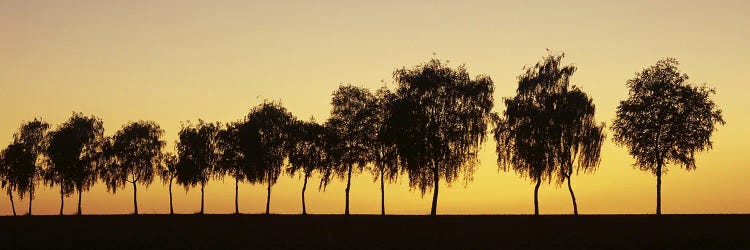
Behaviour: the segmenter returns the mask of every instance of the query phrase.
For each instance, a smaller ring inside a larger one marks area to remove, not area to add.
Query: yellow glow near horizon
[[[750,101],[747,97],[750,63],[750,1],[541,1],[533,5],[507,1],[178,1],[174,0],[93,1],[8,0],[0,2],[0,105],[4,107],[0,125],[0,146],[5,147],[22,121],[40,117],[55,127],[76,111],[103,118],[107,136],[112,134],[128,121],[153,120],[162,126],[171,150],[182,121],[201,119],[224,122],[240,119],[263,99],[278,100],[299,118],[327,119],[331,92],[342,82],[374,88],[392,82],[392,70],[425,62],[435,53],[455,66],[465,63],[471,75],[487,74],[495,81],[496,112],[503,112],[501,98],[513,95],[522,67],[539,61],[549,50],[566,52],[566,61],[579,67],[571,81],[592,96],[597,107],[597,120],[611,123],[617,103],[627,96],[626,80],[663,57],[676,57],[694,84],[705,83],[718,90],[714,98],[728,122],[713,135],[714,149],[697,155],[697,170],[688,172],[671,165],[663,181],[663,213],[750,213],[750,157],[743,151],[749,147]],[[655,204],[655,177],[632,167],[633,160],[624,149],[607,140],[603,147],[601,167],[595,174],[572,177],[581,213],[654,213]],[[511,172],[497,172],[493,141],[487,141],[480,156],[481,162],[472,182],[441,186],[438,214],[512,214],[533,212],[533,184]],[[100,184],[83,194],[83,213],[132,213],[132,188],[128,187],[112,195]],[[421,197],[419,191],[410,191],[405,178],[386,187],[386,210],[395,214],[428,214],[431,194]],[[367,172],[353,179],[351,208],[353,213],[379,213],[379,186]],[[300,178],[283,175],[273,189],[271,205],[272,213],[300,213]],[[336,181],[323,192],[308,188],[307,205],[310,213],[342,213],[344,208],[344,183]],[[234,180],[227,178],[211,182],[206,188],[206,212],[229,213],[234,209]],[[158,180],[148,188],[138,188],[140,213],[168,213],[168,192]],[[545,184],[540,191],[540,209],[543,214],[572,212],[568,189]],[[265,187],[241,184],[239,209],[246,214],[265,211]],[[34,202],[34,214],[56,214],[60,204],[57,188],[41,187]],[[175,211],[182,213],[198,212],[201,192],[174,186]],[[0,214],[10,214],[8,196],[0,196]],[[29,201],[15,198],[17,212],[25,213]],[[67,214],[75,211],[77,196],[65,200]]]

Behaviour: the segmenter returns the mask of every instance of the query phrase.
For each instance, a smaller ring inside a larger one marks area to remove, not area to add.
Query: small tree
[[[337,135],[339,145],[336,145],[339,154],[337,154],[338,159],[334,161],[333,170],[337,177],[342,178],[346,178],[347,182],[345,193],[346,197],[345,210],[345,214],[349,216],[349,196],[353,171],[361,172],[372,159],[373,154],[372,150],[375,143],[377,132],[372,124],[376,124],[375,107],[376,100],[374,95],[366,88],[349,85],[341,85],[333,94],[331,116],[327,122],[327,126],[333,129]]]
[[[704,86],[693,86],[688,83],[688,76],[677,69],[678,61],[672,58],[660,60],[655,65],[645,69],[628,81],[629,95],[627,99],[620,102],[613,125],[615,143],[629,147],[630,154],[634,156],[636,161],[634,165],[644,171],[648,171],[657,176],[656,214],[661,214],[661,176],[667,170],[665,165],[672,163],[689,170],[696,168],[694,155],[696,151],[703,151],[712,148],[711,136],[716,129],[716,124],[725,124],[721,112],[711,98],[716,90]]]
[[[13,166],[18,164],[14,162],[27,156],[23,151],[20,145],[12,143],[6,148],[0,152],[0,175],[2,178],[2,187],[8,195],[10,200],[12,213],[15,217],[16,215],[15,205],[13,196],[16,191],[19,182],[18,173],[17,174],[18,169]]]
[[[288,155],[289,143],[289,131],[295,118],[280,104],[269,102],[265,102],[251,110],[247,117],[245,128],[247,132],[249,154],[247,154],[250,163],[255,172],[252,176],[256,177],[258,183],[262,183],[267,185],[267,193],[266,214],[270,214],[270,207],[271,189],[278,179],[281,173],[284,162]]]
[[[101,170],[100,175],[107,187],[109,192],[116,193],[117,189],[124,188],[126,184],[132,184],[133,190],[134,214],[138,214],[137,189],[138,184],[148,187],[153,181],[156,170],[162,161],[162,150],[166,143],[160,139],[165,132],[154,121],[140,121],[128,123],[112,137],[112,151],[110,163]]]
[[[204,214],[204,192],[205,186],[211,178],[216,172],[216,165],[219,159],[220,154],[217,143],[217,137],[220,126],[218,123],[206,123],[201,120],[195,125],[191,124],[183,125],[179,135],[179,140],[177,144],[178,157],[177,172],[177,183],[183,185],[186,189],[200,185],[201,187],[201,203],[200,214]]]
[[[305,193],[309,179],[312,175],[314,171],[324,171],[328,163],[328,156],[326,150],[330,132],[328,128],[315,122],[314,117],[309,121],[296,121],[290,130],[290,139],[289,161],[290,165],[286,172],[291,176],[293,176],[300,171],[304,180],[302,190],[302,214],[307,215],[305,199]]]
[[[45,174],[45,182],[50,185],[59,185],[61,189],[61,203],[60,214],[62,215],[64,203],[64,197],[78,191],[78,207],[77,214],[81,215],[81,208],[82,192],[89,190],[97,182],[97,170],[104,161],[103,149],[104,135],[103,123],[100,118],[92,116],[85,116],[80,113],[73,113],[72,117],[67,121],[59,126],[57,130],[49,132],[49,143],[46,150],[49,159],[48,168]]]
[[[163,153],[163,162],[159,165],[158,174],[162,181],[168,183],[169,194],[170,214],[174,214],[172,194],[172,184],[177,175],[177,171],[178,159],[173,153]]]
[[[472,179],[478,160],[477,156],[480,145],[485,139],[493,105],[494,84],[488,76],[481,75],[472,80],[463,65],[453,69],[436,58],[426,63],[410,69],[404,68],[394,71],[394,77],[397,84],[396,97],[391,107],[391,118],[389,123],[395,134],[392,143],[396,145],[399,160],[409,177],[410,186],[418,188],[424,196],[426,189],[433,188],[431,215],[436,215],[440,179],[450,185],[462,173],[467,183]]]

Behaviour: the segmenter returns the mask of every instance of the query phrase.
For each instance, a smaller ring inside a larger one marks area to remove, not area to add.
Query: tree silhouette
[[[561,62],[565,54],[554,55],[550,54],[531,67],[525,67],[525,72],[518,77],[518,88],[514,97],[504,99],[506,110],[497,120],[494,136],[497,143],[498,164],[501,169],[506,171],[510,168],[522,176],[536,183],[534,189],[534,214],[539,215],[538,190],[543,181],[550,182],[557,177],[556,182],[561,183],[567,180],[574,206],[574,213],[577,213],[577,206],[569,179],[574,170],[573,163],[578,157],[578,164],[575,169],[586,171],[593,170],[597,164],[602,140],[601,125],[596,124],[593,119],[594,107],[590,98],[576,87],[570,88],[570,78],[577,68],[571,65],[563,66]]]
[[[189,123],[183,125],[179,133],[179,140],[177,144],[178,157],[177,172],[177,183],[183,185],[186,189],[200,185],[201,187],[201,203],[200,214],[204,214],[204,194],[205,186],[215,173],[215,168],[220,156],[217,140],[220,124],[216,123],[207,123],[200,120],[194,125]]]
[[[235,179],[235,214],[239,214],[238,196],[239,186],[239,182],[247,180],[253,182],[254,182],[254,178],[249,174],[253,174],[247,169],[249,165],[248,161],[244,154],[248,151],[242,146],[245,139],[242,135],[244,122],[236,122],[227,124],[225,128],[221,129],[218,134],[218,147],[220,151],[220,155],[219,172],[223,172],[219,175],[222,176],[228,174]]]
[[[376,138],[373,144],[372,152],[374,157],[372,172],[374,176],[375,180],[380,180],[381,198],[381,215],[385,215],[385,181],[392,182],[396,181],[399,175],[398,154],[396,146],[393,142],[392,136],[398,136],[395,132],[398,128],[392,128],[388,126],[391,118],[391,106],[397,96],[393,93],[384,87],[376,91],[375,114],[376,119],[372,125],[376,132]]]
[[[163,162],[159,166],[158,170],[158,174],[161,180],[168,183],[169,193],[170,214],[174,214],[172,194],[172,184],[177,175],[177,170],[178,158],[172,153],[167,152],[163,154]]]
[[[112,141],[110,158],[108,164],[101,169],[100,176],[111,193],[116,193],[117,189],[123,188],[128,184],[132,184],[133,190],[134,214],[138,214],[137,189],[138,184],[148,187],[153,181],[156,170],[162,162],[162,150],[166,143],[160,139],[164,133],[159,125],[152,121],[140,121],[136,122],[131,122],[127,124],[113,136]]]
[[[15,166],[19,164],[18,161],[24,161],[24,158],[30,158],[29,155],[24,152],[22,147],[18,144],[12,143],[0,153],[0,167],[2,179],[2,187],[8,195],[11,203],[12,214],[16,216],[15,204],[13,196],[17,189],[21,181],[18,177],[18,173],[19,169]]]
[[[375,96],[366,88],[349,85],[340,85],[338,89],[334,91],[331,103],[332,105],[331,115],[327,122],[327,126],[333,129],[337,135],[340,144],[336,146],[339,153],[337,155],[338,159],[334,161],[333,170],[337,177],[342,178],[346,178],[347,182],[345,193],[346,197],[345,210],[345,215],[349,215],[349,197],[351,185],[351,178],[354,170],[360,173],[373,158],[372,150],[377,134],[374,126],[376,117],[374,106],[376,102]]]
[[[463,172],[466,183],[472,178],[478,161],[477,155],[480,145],[485,139],[493,105],[492,97],[494,88],[492,80],[487,76],[481,75],[472,80],[464,67],[452,68],[437,59],[433,59],[428,62],[410,69],[404,68],[394,71],[394,78],[397,84],[396,97],[391,108],[392,116],[389,122],[394,131],[393,142],[396,146],[400,162],[408,175],[410,186],[419,188],[423,195],[428,188],[433,188],[431,215],[436,215],[440,179],[445,180],[450,185]]]
[[[287,171],[291,177],[300,171],[304,180],[302,190],[302,214],[307,215],[305,199],[305,192],[307,188],[308,179],[311,177],[314,171],[326,172],[324,171],[329,164],[327,148],[330,141],[329,137],[332,132],[326,127],[315,122],[314,117],[308,121],[298,121],[294,122],[290,130],[289,162],[290,166]]]
[[[662,60],[638,73],[635,77],[627,81],[629,92],[628,98],[620,102],[613,125],[614,141],[629,148],[629,153],[635,157],[635,165],[644,171],[651,171],[657,178],[656,214],[661,214],[661,175],[667,171],[665,164],[675,164],[688,170],[696,169],[694,155],[696,151],[703,151],[712,148],[711,136],[716,129],[716,124],[725,124],[721,112],[711,98],[716,90],[704,86],[693,86],[688,83],[688,76],[677,69],[678,61],[672,57]]]
[[[60,185],[61,192],[61,203],[60,214],[62,215],[64,203],[64,197],[69,195],[76,191],[79,193],[77,214],[81,215],[81,208],[82,192],[89,190],[97,182],[97,170],[103,162],[104,158],[102,153],[104,138],[104,131],[103,124],[100,118],[92,116],[85,116],[81,113],[73,113],[70,119],[59,126],[56,130],[49,133],[49,143],[46,150],[49,159],[47,172],[45,174],[45,182],[50,185]]]
[[[14,139],[3,154],[2,161],[7,175],[6,179],[7,181],[8,189],[11,193],[11,201],[15,216],[15,211],[12,196],[12,192],[14,189],[22,200],[27,192],[29,196],[29,204],[28,215],[32,215],[32,204],[35,193],[35,188],[42,175],[43,167],[44,162],[42,158],[44,153],[46,132],[50,124],[38,119],[32,121],[23,123],[19,129],[14,135]]]
[[[574,211],[574,215],[578,215],[578,207],[571,183],[571,174],[580,172],[589,173],[595,171],[599,164],[601,148],[605,137],[603,132],[604,124],[597,124],[594,118],[595,111],[595,107],[592,99],[587,96],[583,91],[574,86],[571,89],[565,88],[557,98],[557,104],[555,104],[556,114],[554,126],[557,130],[555,136],[560,138],[556,155],[556,160],[560,162],[557,181],[559,185],[567,180],[567,184],[571,197]]]
[[[278,179],[284,165],[284,161],[287,157],[290,143],[289,132],[295,119],[281,104],[270,102],[264,102],[251,110],[247,117],[246,125],[247,133],[249,154],[247,156],[252,167],[257,183],[267,184],[267,191],[266,214],[270,214],[270,207],[271,189]]]

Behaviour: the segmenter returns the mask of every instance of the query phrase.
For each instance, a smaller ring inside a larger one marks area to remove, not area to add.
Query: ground
[[[750,215],[593,215],[577,216],[563,215],[541,216],[513,215],[430,216],[322,215],[299,216],[295,215],[117,215],[70,216],[34,216],[0,217],[0,248],[21,249],[142,249],[146,248],[169,249],[422,249],[619,249],[750,249]]]

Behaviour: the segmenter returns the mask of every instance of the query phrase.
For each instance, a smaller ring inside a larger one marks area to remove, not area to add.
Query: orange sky
[[[6,145],[22,121],[41,117],[55,127],[76,111],[103,118],[108,136],[130,120],[154,120],[164,128],[171,149],[182,120],[237,121],[264,99],[278,100],[299,118],[316,117],[320,122],[328,117],[330,94],[342,82],[374,88],[391,81],[394,68],[417,65],[433,57],[433,53],[455,66],[465,63],[471,75],[488,74],[496,82],[496,112],[504,110],[499,98],[513,95],[522,67],[539,61],[548,49],[567,53],[566,61],[579,67],[572,81],[594,98],[598,120],[610,123],[618,102],[626,96],[625,80],[664,57],[675,57],[694,83],[705,83],[717,89],[715,100],[723,111],[727,124],[714,134],[714,149],[697,155],[697,171],[686,172],[672,166],[663,181],[663,213],[750,213],[750,157],[747,153],[750,122],[748,83],[750,79],[750,1],[538,1],[533,5],[515,1],[262,1],[91,0],[83,1],[3,0],[0,4],[0,107],[0,142]],[[572,178],[581,213],[654,213],[655,177],[632,168],[633,158],[609,140],[603,145],[601,166],[597,173]],[[511,172],[497,172],[493,141],[485,143],[481,163],[472,183],[456,183],[441,190],[438,208],[439,214],[521,214],[533,212],[533,184]],[[127,188],[111,196],[101,184],[83,195],[83,213],[132,213],[132,188]],[[386,204],[389,214],[428,214],[431,195],[422,198],[418,191],[410,191],[405,179],[387,186]],[[367,172],[352,181],[352,213],[379,213],[379,186]],[[273,190],[271,206],[272,213],[300,213],[300,179],[283,176]],[[307,206],[310,213],[342,213],[344,206],[344,185],[339,180],[322,193],[308,188]],[[233,212],[233,179],[212,181],[206,188],[206,212],[213,213]],[[540,213],[571,213],[571,203],[566,188],[545,185],[540,191]],[[139,187],[139,208],[142,213],[168,212],[168,191],[157,181],[147,189]],[[262,213],[265,203],[264,187],[242,184],[240,191],[241,212]],[[175,210],[183,214],[199,211],[200,191],[175,186]],[[34,214],[55,214],[59,208],[57,188],[43,187],[34,202]],[[0,197],[0,214],[10,214],[7,194]],[[74,213],[77,196],[66,199],[66,213]],[[27,200],[15,200],[18,213],[26,213]]]

